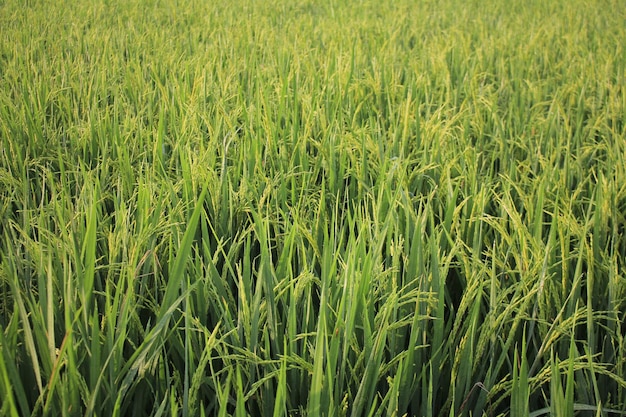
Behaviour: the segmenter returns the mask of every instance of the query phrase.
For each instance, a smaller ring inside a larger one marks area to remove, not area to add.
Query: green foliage
[[[0,289],[0,415],[448,416],[626,415],[626,272],[626,85],[626,17],[619,1],[425,1],[361,2],[288,0],[216,2],[184,0],[0,1]]]

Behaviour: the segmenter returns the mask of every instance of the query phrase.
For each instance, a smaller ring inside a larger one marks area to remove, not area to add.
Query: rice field
[[[620,0],[497,1],[243,0],[205,2],[198,0],[0,0],[0,416],[512,416],[626,416],[626,9]]]

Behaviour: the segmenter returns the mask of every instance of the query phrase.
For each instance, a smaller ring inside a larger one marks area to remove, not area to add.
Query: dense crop
[[[251,0],[219,1],[171,0],[2,0],[0,10],[0,415],[54,415],[455,416],[626,415],[626,78],[626,10],[621,2],[608,0],[498,1]]]

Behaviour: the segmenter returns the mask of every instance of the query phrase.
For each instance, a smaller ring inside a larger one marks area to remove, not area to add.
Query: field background
[[[620,0],[354,1],[32,0],[1,0],[0,13],[0,415],[361,416],[626,416],[626,125],[626,9]]]

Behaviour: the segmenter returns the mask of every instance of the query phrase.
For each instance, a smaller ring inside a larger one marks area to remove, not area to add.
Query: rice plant
[[[0,277],[0,415],[176,416],[626,416],[626,85],[626,13],[619,1],[458,1],[325,1],[65,0],[0,1]]]

